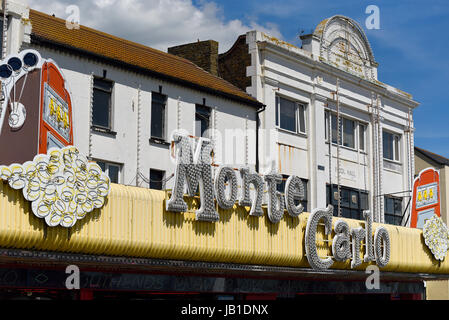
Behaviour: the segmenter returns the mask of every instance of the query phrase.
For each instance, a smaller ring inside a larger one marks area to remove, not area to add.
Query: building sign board
[[[37,50],[27,49],[15,55],[10,55],[0,62],[0,77],[2,94],[4,98],[1,103],[0,124],[0,163],[5,166],[14,163],[23,163],[31,160],[38,154],[46,154],[49,147],[54,146],[65,147],[73,144],[72,104],[71,95],[65,77],[55,61],[43,58]],[[11,146],[20,146],[20,148],[11,148]]]
[[[46,82],[44,85],[44,103],[43,118],[46,123],[61,136],[67,141],[70,141],[70,131],[71,127],[70,124],[69,107],[67,101],[63,100]]]
[[[62,72],[53,60],[43,58],[36,50],[25,50],[17,55],[11,55],[0,62],[1,87],[4,98],[1,108],[0,121],[0,179],[5,180],[11,188],[22,191],[24,198],[31,203],[32,212],[39,218],[45,219],[48,226],[55,226],[71,227],[80,219],[97,208],[101,208],[110,190],[110,179],[96,163],[90,162],[73,145],[73,133],[71,96]]]
[[[237,195],[237,175],[232,167],[220,167],[214,185],[212,176],[211,155],[213,147],[209,139],[200,138],[195,147],[195,139],[189,136],[175,133],[173,137],[176,151],[176,163],[174,188],[170,198],[166,203],[166,210],[174,212],[185,212],[189,208],[183,198],[185,186],[192,197],[199,189],[201,205],[196,212],[196,220],[212,222],[218,221],[220,217],[216,209],[214,200],[217,195],[217,204],[224,209],[229,209],[236,199]],[[390,239],[387,229],[379,226],[375,231],[373,240],[372,229],[373,215],[368,211],[364,212],[366,220],[365,227],[352,228],[343,220],[337,219],[334,228],[335,236],[332,242],[332,257],[322,258],[318,255],[316,243],[318,225],[323,219],[325,224],[325,235],[332,234],[333,218],[333,207],[329,205],[326,209],[314,209],[309,217],[305,233],[305,240],[306,256],[312,268],[319,270],[325,270],[332,266],[334,261],[345,261],[352,258],[351,268],[355,268],[361,264],[360,250],[363,240],[365,240],[365,254],[363,258],[364,262],[375,261],[380,267],[384,267],[388,264],[390,257]],[[283,194],[277,190],[276,185],[282,183],[282,176],[274,171],[264,176],[252,171],[248,167],[239,168],[242,184],[242,190],[238,205],[251,207],[249,215],[256,216],[262,216],[264,212],[262,208],[262,195],[264,191],[264,181],[268,186],[268,201],[267,212],[269,220],[273,223],[278,223],[283,217],[285,210],[292,217],[297,218],[303,211],[302,204],[295,204],[295,199],[303,200],[304,194],[304,188],[299,177],[291,176],[287,179],[286,186]],[[230,180],[229,186],[230,190],[228,197],[224,191],[226,182]],[[250,191],[251,184],[255,190],[255,194],[251,198]]]
[[[418,176],[415,178],[413,186],[411,222],[410,225],[413,228],[417,228],[422,229],[426,220],[432,218],[433,215],[440,217],[440,199],[439,176],[439,172],[433,168],[426,168],[420,172]]]

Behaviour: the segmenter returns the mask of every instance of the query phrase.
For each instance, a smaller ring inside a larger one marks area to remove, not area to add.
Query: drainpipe
[[[256,169],[255,167],[257,173],[259,173],[259,132],[260,121],[259,116],[260,113],[265,111],[266,109],[266,105],[263,105],[261,108],[256,111]]]
[[[378,176],[379,204],[379,218],[378,222],[384,223],[384,207],[383,184],[383,129],[382,122],[381,107],[381,103],[378,93],[377,96],[377,110],[378,140]]]

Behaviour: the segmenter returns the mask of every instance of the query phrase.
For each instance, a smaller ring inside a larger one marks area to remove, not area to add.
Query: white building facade
[[[409,202],[414,169],[413,156],[413,110],[419,105],[410,95],[377,80],[377,66],[371,48],[364,32],[356,22],[344,16],[335,16],[320,22],[313,34],[302,36],[303,46],[299,48],[258,31],[246,32],[246,44],[239,43],[242,48],[246,45],[250,58],[243,65],[250,80],[245,90],[267,106],[259,115],[261,132],[259,153],[261,170],[270,170],[274,161],[277,171],[285,175],[296,175],[307,181],[309,209],[333,204],[337,215],[358,219],[362,219],[363,208],[373,210],[375,221],[404,225],[408,224]],[[223,57],[223,61],[234,59],[231,54],[238,52],[237,43]],[[233,83],[232,75],[225,78]]]
[[[91,160],[97,161],[115,183],[162,189],[171,189],[174,181],[175,153],[171,138],[174,131],[181,131],[198,141],[200,137],[206,137],[214,141],[214,168],[226,164],[234,167],[247,166],[254,169],[256,162],[255,136],[245,132],[256,132],[256,113],[262,104],[231,84],[199,68],[189,61],[81,26],[78,31],[65,28],[65,21],[32,10],[20,1],[8,1],[6,36],[4,42],[5,58],[26,49],[35,49],[44,58],[52,58],[64,74],[73,102],[74,145]],[[163,59],[170,66],[161,67],[172,73],[170,63],[181,74],[190,72],[193,80],[178,79],[162,70],[153,70],[145,66],[146,60],[140,65],[132,65],[126,61],[103,56],[98,52],[87,50],[64,38],[64,33],[72,33],[81,43],[90,41],[94,49],[97,41],[100,46],[115,45],[125,57],[133,54],[145,58],[147,54]],[[225,157],[225,143],[236,145],[237,155]],[[226,137],[232,140],[225,142]]]
[[[137,66],[113,55],[105,57],[100,52],[90,51],[81,43],[71,42],[47,26],[52,24],[62,29],[64,21],[31,10],[19,1],[8,1],[8,21],[3,44],[4,56],[26,49],[36,49],[44,58],[52,58],[64,72],[73,100],[74,143],[80,151],[99,163],[115,182],[131,185],[170,188],[175,167],[171,136],[178,129],[198,138],[207,129],[213,129],[209,136],[215,143],[215,165],[248,166],[264,174],[274,170],[286,176],[297,175],[306,185],[306,210],[334,204],[336,215],[363,220],[362,210],[372,210],[375,221],[407,226],[414,167],[413,111],[418,105],[411,95],[378,81],[376,60],[365,34],[356,22],[344,16],[335,16],[321,22],[312,35],[302,36],[303,46],[299,48],[258,31],[249,31],[244,37],[244,44],[240,43],[218,58],[219,66],[234,59],[231,52],[243,48],[248,60],[233,69],[243,68],[247,86],[230,74],[220,71],[217,78],[197,67],[190,82],[141,65]],[[121,46],[124,56],[150,53],[187,68],[186,73],[191,72],[192,64],[177,57],[106,35],[97,32],[96,38],[90,40]],[[223,78],[243,89],[239,90],[222,79]],[[96,33],[81,26],[81,32]]]

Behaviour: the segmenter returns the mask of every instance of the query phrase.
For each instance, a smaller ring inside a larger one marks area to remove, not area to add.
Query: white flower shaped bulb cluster
[[[33,160],[26,162],[22,165],[18,164],[12,164],[8,166],[0,166],[0,178],[8,181],[11,188],[18,190],[22,189],[25,199],[32,202],[32,211],[38,218],[44,218],[48,226],[57,226],[70,227],[74,225],[78,219],[84,218],[86,214],[104,205],[105,197],[110,193],[110,179],[96,163],[90,162],[73,146],[61,148],[52,148],[45,154],[36,155]]]
[[[449,231],[447,227],[444,223],[441,218],[435,215],[430,219],[429,219],[424,223],[423,230],[423,235],[425,242],[426,246],[430,249],[432,253],[437,260],[443,261],[445,257],[449,247]]]

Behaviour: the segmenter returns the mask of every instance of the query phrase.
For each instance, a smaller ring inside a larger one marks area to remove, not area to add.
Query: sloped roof
[[[449,159],[442,156],[429,151],[421,148],[415,147],[415,151],[417,151],[429,158],[433,161],[441,165],[444,165],[449,166]]]
[[[30,10],[30,19],[32,27],[31,42],[35,44],[56,46],[61,49],[71,50],[83,55],[102,59],[124,67],[131,68],[145,72],[152,76],[214,94],[255,106],[263,105],[245,92],[223,79],[213,75],[200,68],[190,61],[161,51],[83,26],[78,29],[67,29],[65,20],[51,16],[35,10]]]

